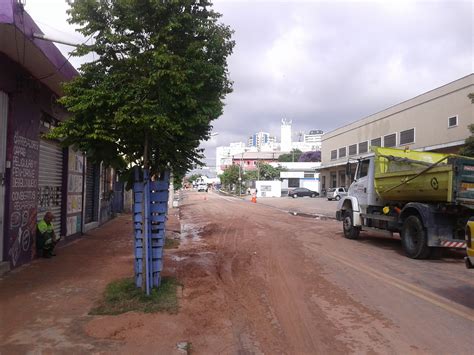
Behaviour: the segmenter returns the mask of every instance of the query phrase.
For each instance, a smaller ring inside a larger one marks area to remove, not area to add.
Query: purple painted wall
[[[30,261],[35,255],[35,241],[36,215],[37,209],[39,140],[40,136],[39,123],[42,111],[58,119],[62,118],[66,113],[58,111],[57,106],[52,104],[55,94],[46,87],[34,79],[16,63],[0,53],[0,89],[9,95],[9,105],[7,139],[6,197],[5,202],[4,259],[10,261],[10,267],[14,268]]]

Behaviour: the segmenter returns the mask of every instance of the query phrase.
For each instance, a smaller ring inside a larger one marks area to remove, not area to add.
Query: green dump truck
[[[467,221],[474,216],[474,159],[462,156],[388,148],[373,147],[373,155],[358,159],[354,177],[348,191],[348,195],[339,201],[336,218],[343,222],[343,230],[346,238],[357,239],[361,230],[375,231],[389,235],[399,232],[405,254],[409,257],[419,259],[427,258],[438,248],[466,248],[465,231]],[[350,175],[350,162],[345,172]]]

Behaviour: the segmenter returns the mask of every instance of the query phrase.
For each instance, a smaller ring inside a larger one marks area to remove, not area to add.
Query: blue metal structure
[[[150,181],[148,171],[145,170],[143,174],[143,181],[138,181],[138,169],[135,175],[135,182],[133,187],[134,205],[133,203],[134,222],[135,272],[135,282],[137,287],[142,288],[144,280],[146,292],[149,295],[153,287],[159,287],[161,280],[160,276],[163,265],[162,261],[165,233],[165,226],[168,201],[170,176],[169,172],[165,172],[159,180],[155,181]]]

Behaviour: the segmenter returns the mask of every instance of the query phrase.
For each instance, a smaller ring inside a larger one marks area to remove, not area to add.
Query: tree
[[[238,165],[232,165],[228,167],[224,170],[224,171],[220,176],[221,184],[227,188],[227,189],[231,190],[233,185],[238,185],[239,183],[239,177],[243,176],[242,175],[242,171],[241,173],[240,168]]]
[[[278,161],[281,162],[297,162],[302,153],[302,151],[298,149],[294,149],[289,153],[283,154],[279,156]]]
[[[467,127],[469,128],[471,135],[465,141],[465,145],[459,152],[459,154],[471,157],[474,157],[474,124],[472,124]]]
[[[280,178],[280,172],[283,170],[280,168],[275,168],[272,166],[268,164],[262,163],[264,164],[259,164],[260,176],[259,175],[260,180],[276,180]]]
[[[301,162],[321,162],[321,152],[319,151],[308,151],[310,152],[305,152],[301,154],[298,161]]]
[[[173,1],[151,0],[99,0],[75,0],[68,11],[70,23],[77,25],[84,36],[94,38],[93,45],[81,45],[73,53],[78,56],[95,53],[95,60],[80,67],[80,75],[64,87],[65,95],[60,101],[73,116],[51,132],[50,137],[63,140],[63,145],[72,145],[87,153],[89,159],[124,168],[133,164],[149,168],[151,175],[171,168],[176,176],[183,175],[188,169],[201,164],[202,152],[199,148],[200,140],[208,140],[212,127],[210,123],[222,114],[224,96],[231,92],[231,83],[228,77],[227,58],[232,52],[234,43],[231,39],[232,32],[229,27],[218,23],[219,14],[211,10],[211,2],[207,0],[177,0]]]
[[[465,146],[460,150],[459,154],[467,156],[474,157],[474,124],[471,124],[467,127],[470,131],[471,135],[465,141]],[[472,104],[474,104],[474,93],[470,93],[467,98],[470,99]]]
[[[272,180],[276,180],[280,178],[280,172],[285,170],[280,167],[275,168],[269,164],[265,163],[259,163],[257,166],[257,170],[252,170],[245,173],[244,180],[247,181],[252,181],[259,180],[263,181]]]
[[[187,178],[187,181],[190,183],[192,183],[197,180],[201,179],[201,175],[197,174],[192,174],[191,176]]]

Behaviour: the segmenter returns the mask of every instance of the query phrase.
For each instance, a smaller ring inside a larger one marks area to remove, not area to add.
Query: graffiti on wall
[[[11,204],[9,220],[9,253],[11,262],[14,268],[17,264],[22,254],[28,254],[30,259],[30,252],[32,244],[34,244],[33,237],[35,235],[36,219],[37,187],[38,165],[39,142],[23,136],[15,131],[13,142],[12,166],[11,171]]]
[[[50,210],[55,207],[60,207],[61,203],[61,186],[41,186],[38,190],[38,207],[40,211],[46,211]]]

